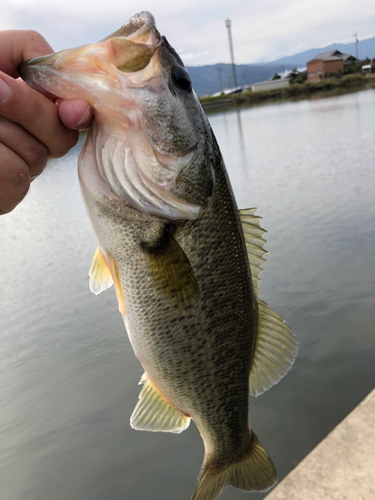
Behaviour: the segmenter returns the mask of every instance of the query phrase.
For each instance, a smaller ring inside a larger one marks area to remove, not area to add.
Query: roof
[[[360,61],[353,56],[349,54],[343,54],[343,58],[344,64],[350,64],[354,62],[358,62]]]
[[[323,53],[319,53],[311,60],[331,61],[340,59],[343,60],[344,64],[346,63],[350,63],[357,60],[356,58],[349,54],[344,54],[337,50],[330,50],[332,51],[321,52]]]
[[[340,61],[344,60],[340,57],[328,57],[324,58],[320,57],[316,57],[312,60],[308,62],[310,63],[314,61],[321,61],[325,62],[336,61]]]
[[[321,52],[323,53],[318,53],[315,58],[321,60],[333,57],[340,57],[344,55],[340,51],[336,50],[330,50],[332,51]]]

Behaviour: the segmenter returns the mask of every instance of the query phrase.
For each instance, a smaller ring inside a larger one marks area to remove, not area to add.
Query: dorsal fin
[[[256,299],[258,310],[258,326],[255,347],[250,375],[250,394],[254,396],[261,394],[280,381],[291,368],[295,360],[298,349],[298,344],[292,331],[281,316],[269,308],[267,304],[260,299]]]
[[[258,313],[258,320],[256,340],[250,375],[250,394],[254,396],[261,394],[277,383],[291,368],[297,354],[298,344],[292,331],[286,324],[281,316],[269,308],[267,304],[258,298],[260,281],[259,274],[264,271],[261,266],[265,261],[264,256],[267,252],[263,248],[266,242],[262,235],[266,232],[259,224],[261,217],[255,216],[256,208],[239,211],[244,236],[247,249]]]
[[[264,255],[269,253],[263,248],[267,241],[263,238],[263,234],[268,232],[261,227],[259,222],[262,217],[255,216],[256,208],[239,210],[240,219],[247,250],[251,273],[254,293],[257,298],[260,291],[259,287],[260,281],[259,275],[264,271],[261,266],[265,262]]]

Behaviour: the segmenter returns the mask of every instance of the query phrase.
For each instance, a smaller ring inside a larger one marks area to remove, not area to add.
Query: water
[[[96,244],[81,202],[76,174],[78,147],[63,159],[54,162],[34,184],[26,200],[11,214],[0,217],[0,478],[1,500],[146,500],[190,499],[203,456],[203,443],[194,425],[180,435],[132,431],[128,420],[137,400],[142,369],[132,353],[112,289],[96,297],[89,292],[87,273]],[[375,382],[375,195],[375,89],[338,97],[225,111],[209,116],[227,165],[240,208],[257,206],[268,234],[270,255],[263,276],[261,297],[285,317],[298,336],[301,348],[294,368],[282,382],[261,397],[251,399],[251,423],[273,459],[281,479],[374,388]],[[244,493],[228,487],[220,499],[229,500],[248,498]]]

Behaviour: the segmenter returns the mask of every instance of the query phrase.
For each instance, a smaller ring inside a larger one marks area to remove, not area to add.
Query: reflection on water
[[[244,137],[242,126],[241,115],[241,111],[242,110],[238,109],[236,110],[238,122],[239,149],[239,150],[241,157],[242,164],[245,171],[248,171],[248,168],[246,156],[246,151]]]
[[[112,289],[96,297],[88,291],[87,271],[96,245],[83,208],[75,172],[78,147],[63,159],[52,162],[48,170],[35,182],[25,202],[11,214],[0,218],[0,286],[1,304],[0,327],[0,472],[1,498],[8,500],[100,500],[104,499],[161,500],[190,499],[203,456],[202,441],[193,425],[181,435],[136,432],[129,427],[129,418],[137,399],[142,371],[127,340]],[[273,459],[282,478],[374,387],[375,309],[375,212],[375,122],[373,118],[375,95],[374,89],[328,99],[279,104],[215,113],[209,117],[220,145],[240,208],[258,206],[268,233],[270,256],[263,276],[261,297],[285,317],[300,339],[300,353],[294,368],[278,386],[251,402],[251,423]],[[227,500],[247,498],[242,492],[228,488],[220,498]]]

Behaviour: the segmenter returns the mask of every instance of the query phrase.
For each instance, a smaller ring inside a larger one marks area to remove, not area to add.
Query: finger
[[[1,48],[0,55],[0,66],[1,70],[15,78],[19,76],[18,72],[18,68],[21,63],[35,57],[50,54],[54,52],[52,48],[44,38],[38,33],[34,31],[13,30],[11,31],[4,31],[0,32],[0,44]]]
[[[23,159],[29,169],[31,177],[35,177],[41,173],[47,162],[48,156],[48,151],[45,145],[39,141],[20,126],[0,116],[0,142],[6,146]]]
[[[30,178],[29,169],[26,163],[15,153],[4,145],[0,143],[0,157],[2,161],[2,167],[0,170],[0,214],[4,214],[13,210],[22,200],[27,194],[30,184]]]
[[[20,79],[16,80],[0,72],[0,115],[20,125],[41,142],[46,145],[50,157],[58,158],[64,155],[77,143],[78,137],[78,133],[65,127],[59,119],[58,110],[57,106],[52,102],[28,86],[25,82]],[[9,89],[8,95],[4,89],[7,85]],[[3,96],[3,101],[1,98],[1,92]]]
[[[89,104],[85,100],[79,99],[66,100],[62,99],[57,99],[56,104],[58,105],[59,113],[60,118],[66,127],[73,129],[79,130],[83,130],[89,127],[92,117],[92,110]]]

